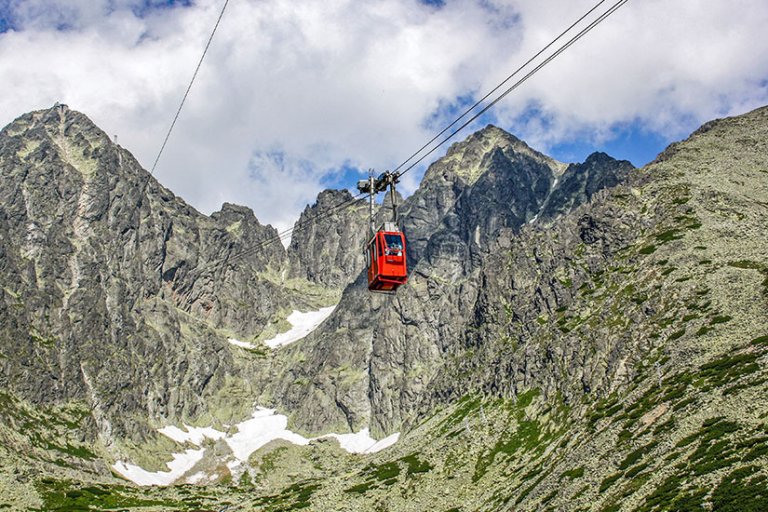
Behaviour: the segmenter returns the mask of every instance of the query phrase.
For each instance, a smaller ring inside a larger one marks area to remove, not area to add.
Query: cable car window
[[[402,256],[403,247],[401,238],[399,235],[389,234],[385,234],[386,250],[386,255],[393,255]]]

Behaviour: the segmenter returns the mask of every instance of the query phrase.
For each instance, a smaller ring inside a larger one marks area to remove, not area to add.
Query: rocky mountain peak
[[[67,105],[59,104],[48,109],[32,112],[21,116],[4,128],[2,134],[9,138],[20,137],[24,139],[25,145],[21,150],[22,155],[26,156],[36,150],[41,144],[46,143],[42,148],[43,152],[40,156],[44,157],[48,156],[50,151],[55,151],[63,161],[82,173],[87,174],[93,170],[87,165],[92,151],[112,145],[108,136],[100,129],[84,114],[69,109]],[[75,151],[75,144],[88,146],[85,154]]]
[[[429,169],[424,177],[426,181],[439,172],[443,173],[447,171],[455,174],[469,185],[473,184],[487,168],[487,160],[495,150],[501,151],[509,158],[528,158],[550,167],[555,175],[562,174],[567,166],[541,153],[534,150],[523,141],[502,129],[490,124],[484,128],[468,137],[463,141],[452,144],[449,148],[444,158],[440,161],[443,165],[438,169]]]
[[[286,409],[303,411],[296,423],[311,433],[340,423],[358,427],[366,419],[381,433],[391,433],[414,418],[417,398],[436,374],[442,360],[440,355],[449,350],[467,320],[467,312],[481,285],[475,280],[498,236],[506,230],[517,232],[549,208],[553,211],[571,211],[591,199],[595,191],[614,182],[599,177],[619,174],[617,160],[597,155],[587,164],[579,164],[564,172],[560,163],[539,153],[497,127],[491,126],[452,146],[448,154],[431,165],[418,190],[402,203],[401,219],[408,242],[409,284],[391,301],[367,294],[363,274],[345,290],[335,314],[300,346],[289,348],[274,395]],[[312,245],[296,240],[296,254],[303,250],[301,261],[332,261],[342,235],[366,232],[367,204],[362,200],[356,207],[357,223],[340,219],[311,233]],[[336,383],[331,368],[345,367],[355,377]],[[351,247],[361,259],[362,236]],[[575,186],[559,189],[559,176]],[[297,374],[306,385],[294,385]],[[317,276],[332,275],[327,268]],[[403,365],[419,369],[408,372]]]
[[[320,207],[320,208],[335,207],[353,198],[352,194],[346,189],[339,190],[335,189],[325,189],[319,193],[316,202],[316,206]]]
[[[245,223],[250,226],[256,228],[261,228],[265,227],[259,222],[251,208],[244,206],[225,202],[219,211],[213,212],[210,217],[219,224],[227,227],[228,231],[233,232],[237,227],[232,225],[235,223]],[[268,225],[267,228],[271,230],[273,228]]]
[[[590,166],[604,164],[610,162],[617,161],[612,157],[605,152],[601,152],[597,151],[599,152],[594,152],[587,156],[585,160],[584,164]]]
[[[254,214],[252,209],[246,206],[234,204],[228,202],[224,202],[220,210],[212,214],[212,217],[217,215],[226,214],[233,214],[243,216],[247,216],[255,218],[255,214]]]
[[[598,191],[615,186],[624,181],[629,174],[634,168],[629,161],[620,161],[615,159],[603,152],[594,152],[588,156],[584,162],[579,164],[570,164],[558,178],[540,211],[537,218],[550,219],[569,211],[580,204],[589,202]]]
[[[75,401],[88,404],[94,412],[88,427],[110,445],[124,438],[140,439],[149,433],[148,424],[158,418],[194,418],[213,405],[209,399],[238,378],[238,369],[228,349],[227,335],[251,340],[277,319],[277,315],[305,301],[297,291],[285,290],[265,277],[269,265],[280,271],[286,255],[280,244],[259,245],[276,235],[275,229],[260,224],[250,209],[227,204],[212,217],[204,216],[153,179],[126,150],[116,145],[84,115],[61,105],[24,115],[0,131],[0,338],[0,385],[30,403],[47,406]]]

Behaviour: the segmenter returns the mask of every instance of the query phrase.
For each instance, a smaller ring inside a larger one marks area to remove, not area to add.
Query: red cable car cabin
[[[367,256],[369,291],[393,292],[401,285],[407,283],[406,248],[405,236],[402,232],[379,230],[368,243],[366,254]]]

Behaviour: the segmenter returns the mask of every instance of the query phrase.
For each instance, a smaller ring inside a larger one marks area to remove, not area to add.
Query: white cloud
[[[381,170],[394,167],[427,140],[446,117],[442,107],[491,88],[593,4],[593,0],[544,2],[457,0],[437,9],[412,0],[354,1],[237,0],[231,3],[155,174],[163,183],[206,214],[228,201],[252,206],[261,221],[287,228],[321,188],[323,177],[344,165]],[[678,137],[711,117],[742,112],[767,102],[768,40],[763,34],[768,21],[768,5],[759,0],[701,2],[693,0],[631,2],[492,110],[497,122],[541,149],[576,136],[605,140],[617,124],[635,123],[668,137]],[[222,4],[222,0],[201,0],[187,7],[154,9],[135,15],[144,3],[137,0],[27,0],[11,3],[17,31],[0,34],[0,125],[29,110],[49,107],[58,100],[84,112],[150,168]],[[402,189],[411,191],[416,182],[408,175]],[[532,105],[541,115],[531,120]]]
[[[708,2],[705,6],[694,0],[667,2],[660,0],[646,0],[642,2],[630,2],[546,68],[496,111],[510,125],[529,102],[537,102],[551,119],[547,132],[532,134],[544,147],[574,133],[593,133],[598,141],[612,124],[638,122],[649,129],[671,138],[684,136],[698,124],[714,117],[740,113],[768,102],[768,91],[760,83],[768,78],[768,39],[760,35],[768,20],[768,5],[758,1]],[[543,25],[546,14],[539,3],[525,3],[531,10],[522,10],[523,19],[539,20],[535,25]],[[531,45],[525,44],[520,51],[531,54],[541,41]]]

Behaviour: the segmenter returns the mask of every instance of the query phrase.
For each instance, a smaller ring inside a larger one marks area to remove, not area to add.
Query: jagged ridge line
[[[501,95],[474,116],[436,146],[428,153],[415,162],[399,175],[401,176],[412,169],[416,165],[472,122],[486,112],[503,98],[521,85],[532,76],[594,28],[629,1],[630,0],[619,0],[606,11],[584,28],[556,51],[508,89]],[[603,2],[601,1],[585,15],[581,17],[579,21],[583,20],[590,13]],[[537,216],[543,211],[544,203],[536,215]],[[532,61],[535,57],[530,59],[520,69]],[[546,200],[553,191],[550,190]],[[478,105],[481,102],[477,102],[472,108]],[[549,47],[553,43],[549,43],[545,48]],[[440,132],[444,134],[447,129]],[[509,76],[514,76],[518,71]],[[409,214],[402,217],[408,218]],[[579,23],[575,22],[571,27]],[[489,94],[484,97],[486,98],[491,95]],[[541,50],[537,55],[542,54]],[[448,127],[453,126],[454,122]],[[496,87],[494,91],[500,88]],[[465,112],[459,119],[465,115]],[[433,141],[438,137],[434,137]],[[555,40],[559,39],[562,35]]]
[[[263,248],[276,242],[281,241],[294,233],[301,231],[318,221],[331,216],[337,212],[346,208],[357,202],[361,196],[369,197],[370,194],[361,193],[349,199],[332,207],[324,213],[316,215],[302,222],[297,222],[294,226],[283,231],[274,236],[261,241],[248,249],[232,255],[228,255],[222,263],[211,263],[195,268],[192,272],[200,273],[209,268],[229,263],[233,263],[243,258],[257,253]]]

